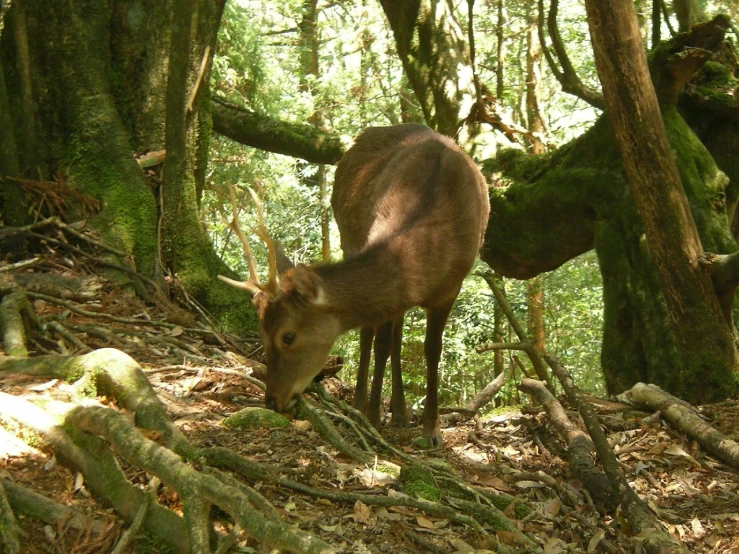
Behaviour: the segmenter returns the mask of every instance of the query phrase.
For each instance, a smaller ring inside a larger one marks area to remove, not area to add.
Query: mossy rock
[[[407,464],[402,467],[398,481],[399,488],[404,493],[415,498],[436,502],[440,501],[441,492],[429,470],[418,464]]]
[[[235,413],[223,420],[223,425],[231,428],[246,429],[263,429],[282,428],[290,426],[290,421],[285,417],[271,410],[265,408],[253,407],[248,407]]]

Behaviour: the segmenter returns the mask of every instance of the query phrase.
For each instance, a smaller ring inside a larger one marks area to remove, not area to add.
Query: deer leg
[[[380,428],[380,418],[382,398],[382,388],[386,364],[391,352],[392,331],[393,321],[388,321],[377,328],[374,344],[374,353],[375,363],[372,384],[367,412],[368,419],[373,426],[378,429]]]
[[[392,393],[391,400],[391,426],[405,427],[409,425],[409,420],[403,391],[401,360],[402,338],[404,315],[393,321],[390,359],[391,359]]]
[[[375,330],[373,326],[362,327],[360,331],[360,357],[353,404],[355,408],[364,413],[367,407],[368,385],[368,373],[372,346]]]
[[[424,349],[427,365],[427,389],[425,403],[422,418],[424,436],[429,437],[433,446],[442,446],[443,440],[441,435],[438,411],[438,369],[442,348],[442,338],[445,325],[451,311],[453,301],[448,304],[427,310],[427,325]]]

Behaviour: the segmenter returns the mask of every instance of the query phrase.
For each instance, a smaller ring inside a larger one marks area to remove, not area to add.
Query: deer
[[[299,396],[321,371],[338,336],[352,329],[360,328],[360,342],[376,328],[381,339],[392,333],[392,322],[398,321],[409,308],[420,306],[426,310],[427,327],[424,344],[427,382],[425,403],[421,418],[424,434],[435,447],[443,444],[438,411],[438,369],[442,351],[443,331],[455,301],[480,249],[489,213],[488,189],[483,177],[471,158],[451,139],[422,125],[409,123],[384,127],[369,127],[359,135],[337,164],[331,203],[340,234],[344,258],[337,262],[282,266],[277,283],[277,250],[265,227],[258,198],[252,193],[259,217],[257,234],[268,246],[268,279],[261,284],[247,239],[237,228],[235,198],[230,188],[233,216],[231,227],[241,241],[249,269],[249,280],[241,282],[219,275],[219,279],[250,294],[258,314],[266,361],[265,406],[279,412],[290,411]],[[363,394],[360,381],[357,393],[366,395],[366,370]]]

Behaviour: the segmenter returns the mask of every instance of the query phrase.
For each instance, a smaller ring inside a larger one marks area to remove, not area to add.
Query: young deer
[[[437,373],[441,352],[443,331],[454,302],[480,248],[489,212],[488,192],[484,179],[472,161],[452,140],[418,124],[405,124],[366,129],[342,158],[337,167],[332,200],[345,257],[341,262],[308,266],[301,264],[281,272],[279,286],[276,280],[276,251],[262,223],[258,234],[268,244],[270,263],[268,283],[260,285],[248,244],[239,231],[249,263],[250,277],[247,282],[236,282],[219,275],[222,280],[251,293],[260,318],[260,332],[267,358],[266,406],[281,412],[290,408],[296,398],[320,372],[338,335],[359,326],[366,337],[375,326],[389,327],[411,307],[420,306],[427,310],[427,328],[424,348],[427,365],[427,394],[422,418],[424,435],[441,445],[437,398]]]

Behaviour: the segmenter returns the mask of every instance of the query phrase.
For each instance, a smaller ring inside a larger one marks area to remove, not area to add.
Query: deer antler
[[[230,202],[232,210],[232,219],[227,225],[240,239],[249,270],[249,277],[247,281],[236,281],[222,275],[217,275],[220,280],[236,288],[247,291],[253,294],[262,291],[272,295],[277,294],[276,267],[276,253],[275,246],[267,231],[264,221],[262,206],[256,193],[250,187],[248,189],[256,205],[258,222],[257,235],[267,244],[269,265],[268,272],[268,280],[266,284],[260,283],[253,254],[248,241],[238,223],[238,212],[236,202],[234,186],[229,183],[228,188]]]

